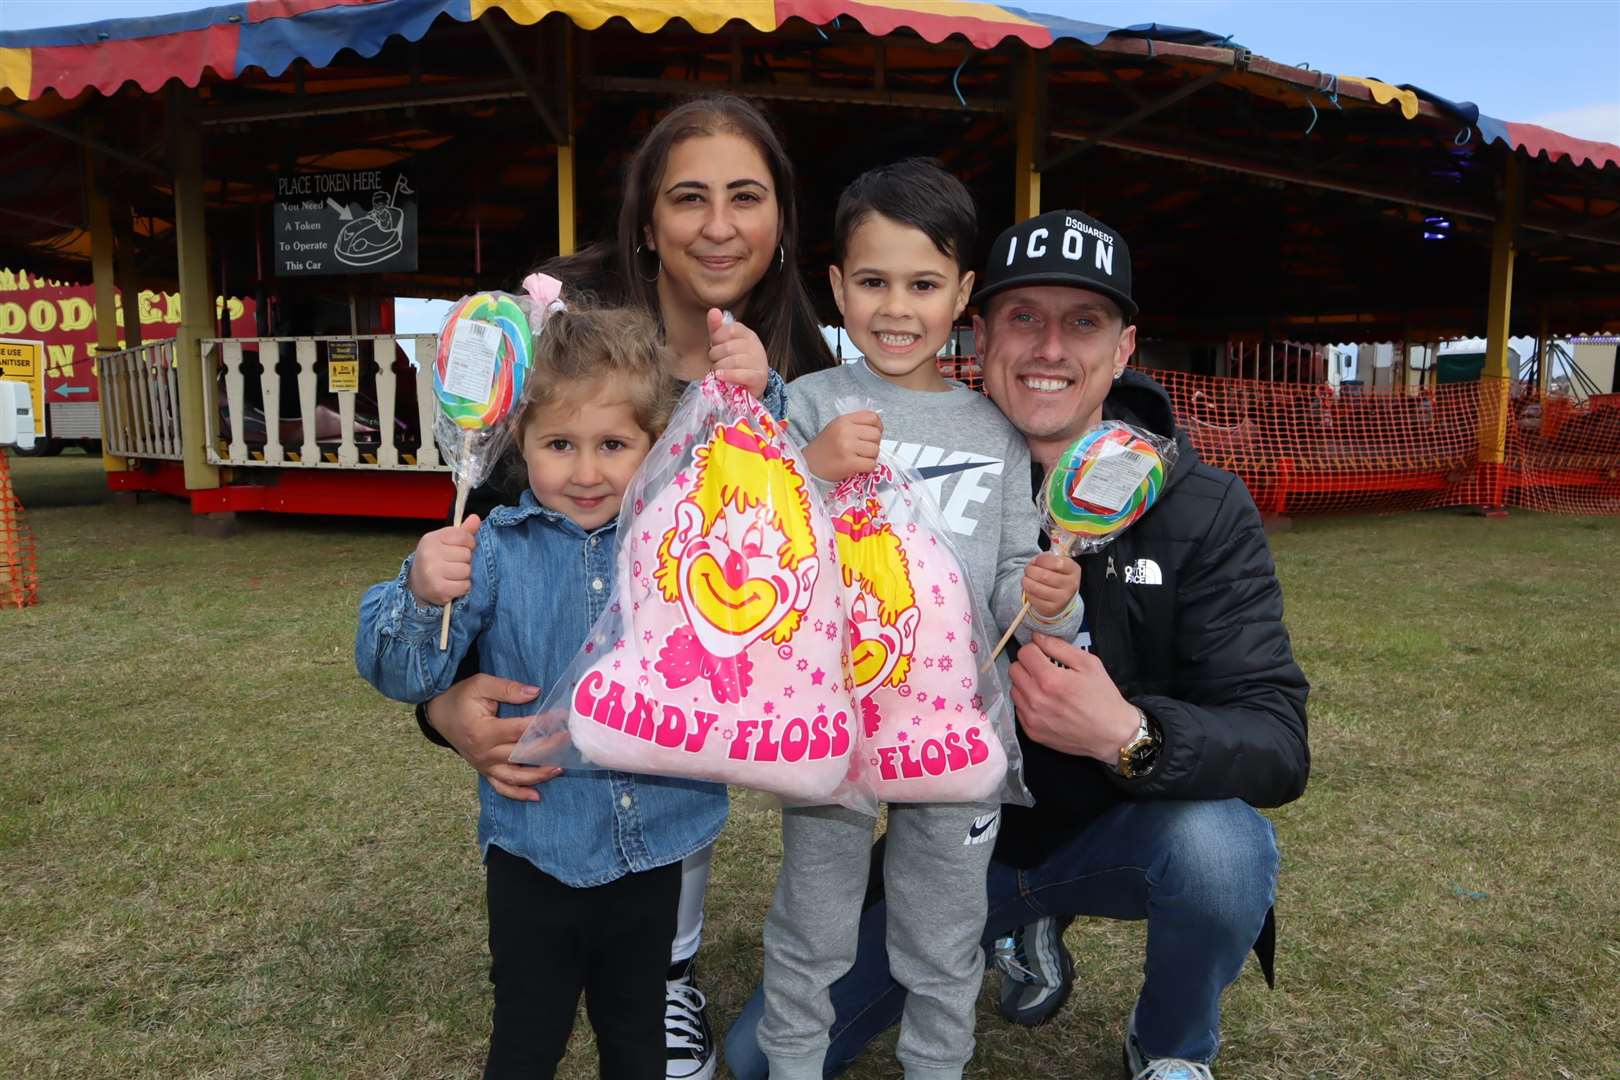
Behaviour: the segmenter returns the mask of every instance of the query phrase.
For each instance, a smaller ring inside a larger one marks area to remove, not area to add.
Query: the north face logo
[[[1126,584],[1151,585],[1161,585],[1163,581],[1161,569],[1155,561],[1145,558],[1139,558],[1134,564],[1126,566],[1124,573]]]

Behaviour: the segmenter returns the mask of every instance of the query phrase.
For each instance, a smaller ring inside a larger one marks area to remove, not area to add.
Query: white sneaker
[[[1127,1074],[1134,1080],[1214,1080],[1210,1067],[1204,1063],[1176,1058],[1147,1059],[1139,1048],[1135,1036],[1135,1011],[1134,1006],[1125,1037],[1124,1060]]]
[[[717,1061],[712,1033],[706,1015],[706,997],[694,984],[694,960],[690,958],[671,967],[666,980],[666,1080],[711,1080],[716,1070]]]

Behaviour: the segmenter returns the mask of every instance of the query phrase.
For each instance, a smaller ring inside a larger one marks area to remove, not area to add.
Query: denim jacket
[[[419,604],[406,586],[413,557],[408,557],[396,579],[375,585],[362,597],[355,651],[359,673],[386,696],[409,703],[426,701],[451,687],[462,656],[476,646],[480,671],[549,689],[560,679],[611,597],[617,540],[615,522],[587,533],[565,516],[540,506],[527,490],[518,506],[494,509],[477,534],[469,593],[454,602],[448,650],[438,650],[442,607]],[[714,783],[595,770],[567,770],[539,787],[541,802],[515,801],[501,796],[480,776],[479,845],[485,853],[493,843],[572,887],[590,887],[679,860],[714,841],[729,812],[726,787]],[[500,716],[528,716],[535,705],[500,705]]]

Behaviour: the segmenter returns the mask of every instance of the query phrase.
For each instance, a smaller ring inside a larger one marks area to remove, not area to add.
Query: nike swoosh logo
[[[920,467],[916,470],[922,479],[930,479],[972,469],[998,464],[998,462],[988,460],[963,462],[946,465],[939,465]]]
[[[993,815],[987,819],[976,820],[970,827],[969,838],[975,838],[984,834],[995,822],[995,816]]]

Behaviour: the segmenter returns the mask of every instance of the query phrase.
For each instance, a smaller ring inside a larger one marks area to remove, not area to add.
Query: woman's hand
[[[834,419],[804,447],[805,458],[815,476],[831,483],[840,482],[850,476],[868,472],[876,466],[883,431],[881,419],[876,412],[865,410],[842,415]]]
[[[1047,552],[1037,556],[1027,564],[1023,579],[1023,590],[1032,610],[1043,619],[1050,621],[1060,618],[1077,593],[1080,583],[1080,571],[1078,563],[1070,558]]]
[[[756,398],[762,398],[766,389],[769,366],[766,351],[758,336],[751,329],[737,322],[724,323],[724,312],[717,308],[710,308],[707,314],[710,343],[709,356],[712,370],[721,381],[742,386]]]
[[[454,684],[449,690],[428,702],[425,708],[428,721],[475,770],[488,779],[495,792],[507,798],[523,801],[541,801],[536,786],[561,774],[561,768],[552,766],[525,766],[507,761],[529,724],[530,717],[499,718],[496,710],[501,703],[522,704],[535,700],[541,688],[480,673]]]
[[[408,588],[419,603],[442,606],[470,592],[471,563],[480,521],[478,514],[468,515],[459,526],[447,526],[424,535],[417,546],[407,582]]]

